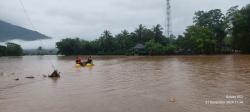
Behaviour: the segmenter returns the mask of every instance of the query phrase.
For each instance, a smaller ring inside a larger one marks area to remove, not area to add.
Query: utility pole
[[[165,35],[168,37],[170,37],[172,31],[171,30],[171,9],[170,0],[166,0],[166,8],[165,23]]]

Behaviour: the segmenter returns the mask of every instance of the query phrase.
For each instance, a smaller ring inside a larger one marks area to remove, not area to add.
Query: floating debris
[[[169,102],[173,102],[172,103],[176,102],[176,99],[173,97],[169,99]]]
[[[46,78],[47,76],[48,75],[44,75],[43,73],[43,77]]]
[[[34,79],[36,77],[32,76],[29,76],[27,77],[24,78]]]
[[[0,72],[0,76],[4,76],[4,72]]]
[[[57,71],[57,70],[53,70],[55,71],[50,75],[49,76],[49,77],[54,78],[59,78],[60,76],[60,72]]]
[[[20,79],[18,78],[14,79],[17,81]]]

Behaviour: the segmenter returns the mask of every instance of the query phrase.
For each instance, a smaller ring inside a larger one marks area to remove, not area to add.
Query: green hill
[[[49,39],[51,38],[47,36],[38,32],[27,29],[19,26],[13,25],[9,23],[5,22],[1,20],[0,21],[0,42],[4,42],[10,40],[17,39],[26,41],[30,41],[42,39]]]

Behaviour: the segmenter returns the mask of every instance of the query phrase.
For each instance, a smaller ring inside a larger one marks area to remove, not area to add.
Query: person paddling
[[[93,57],[89,56],[86,62],[86,64],[92,64],[93,62],[92,58]]]
[[[81,64],[79,65],[83,66],[83,64],[80,57],[78,55],[76,58],[76,64]]]

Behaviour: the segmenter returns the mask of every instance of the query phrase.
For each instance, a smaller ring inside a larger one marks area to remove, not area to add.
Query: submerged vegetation
[[[169,37],[164,36],[162,31],[163,29],[159,24],[150,29],[140,24],[133,32],[129,32],[126,30],[120,31],[122,32],[114,36],[106,29],[99,38],[93,41],[80,40],[79,38],[69,38],[63,39],[59,42],[55,43],[59,51],[58,53],[63,55],[94,54],[100,55],[103,54],[110,54],[114,55],[119,54],[123,55],[128,54],[135,54],[137,50],[134,49],[134,46],[141,44],[145,45],[145,48],[141,54],[155,55],[178,54],[220,54],[240,52],[241,53],[250,53],[250,4],[249,4],[239,10],[237,6],[232,7],[228,10],[226,14],[223,14],[221,10],[217,9],[206,11],[197,11],[194,16],[193,20],[193,24],[187,27],[183,35],[176,36],[172,35]]]
[[[6,46],[1,46],[0,44],[0,56],[19,56],[23,55],[23,50],[20,45],[13,43],[6,43]]]

